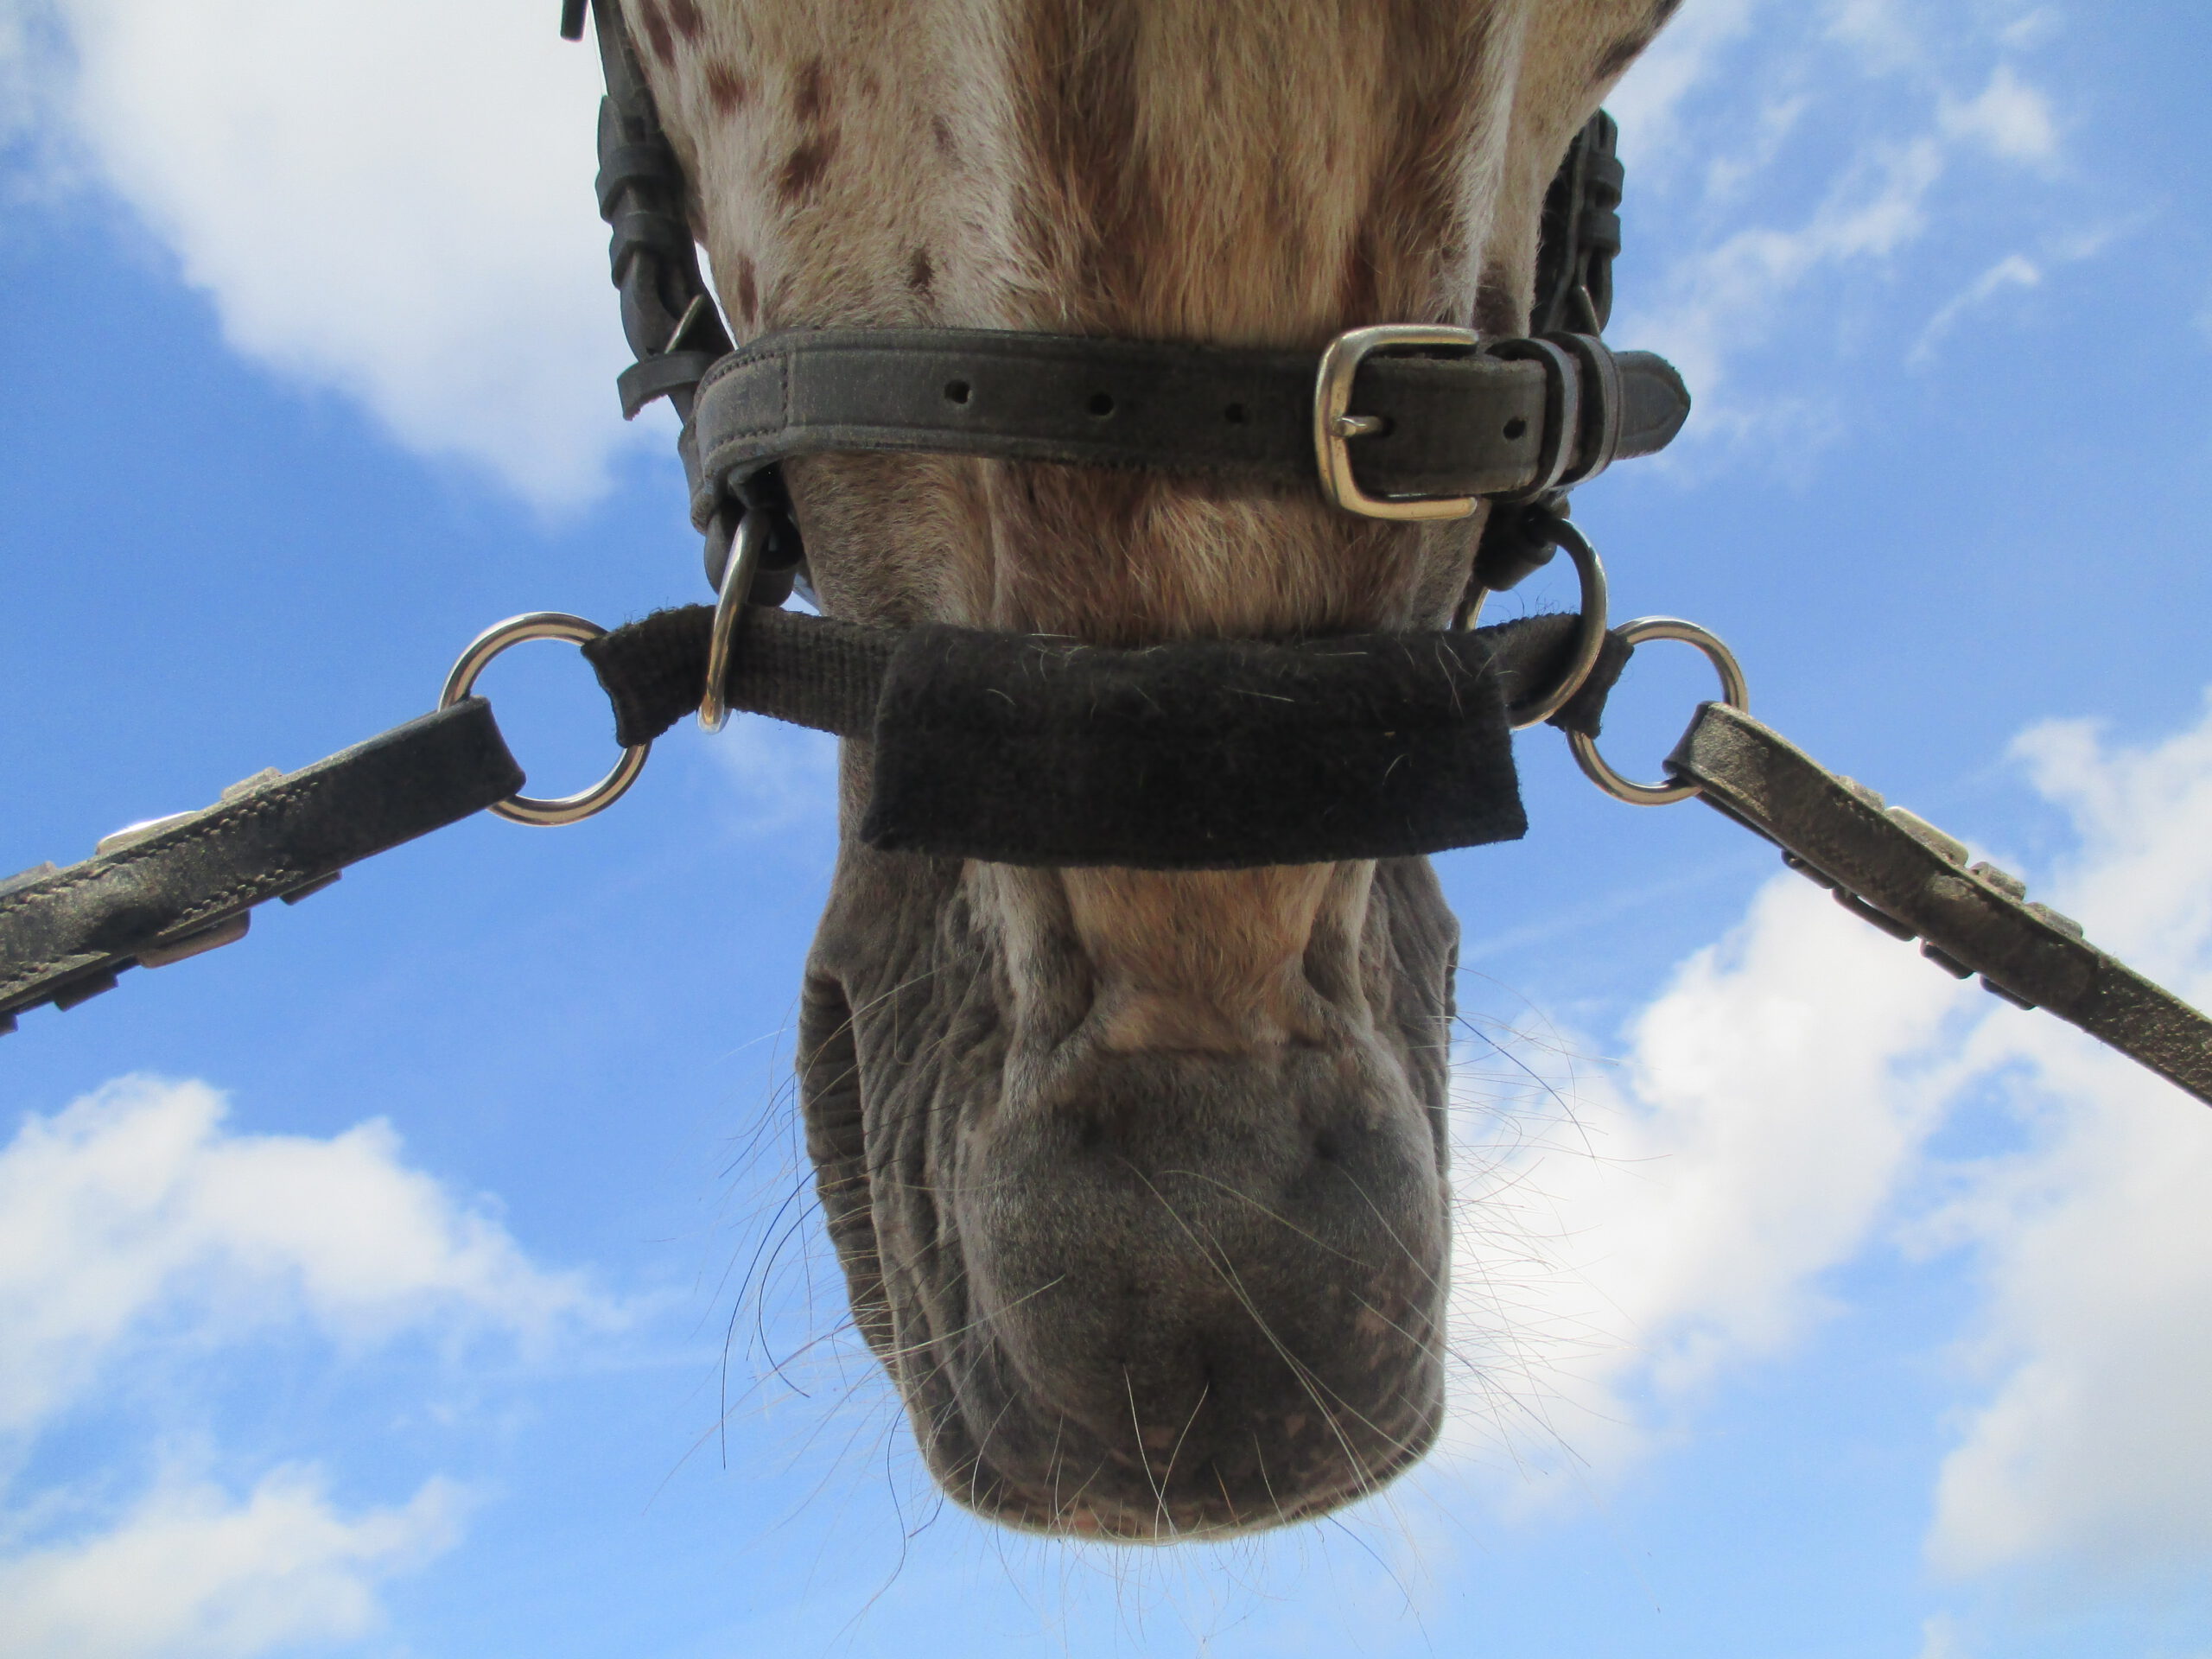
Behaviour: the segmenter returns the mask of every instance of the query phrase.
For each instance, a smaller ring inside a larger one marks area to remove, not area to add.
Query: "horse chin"
[[[865,855],[841,876],[814,957],[802,1030],[803,1095],[818,1187],[861,1329],[898,1384],[932,1478],[963,1506],[1025,1530],[1156,1542],[1249,1531],[1312,1517],[1371,1493],[1421,1458],[1440,1424],[1446,1238],[1442,1124],[1452,926],[1423,861],[1381,866],[1358,953],[1375,1010],[1329,1040],[1232,1054],[1117,1050],[1074,1028],[1023,1032],[992,929],[970,909],[957,868]]]

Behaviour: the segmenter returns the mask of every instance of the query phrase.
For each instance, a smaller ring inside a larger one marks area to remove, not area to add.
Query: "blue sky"
[[[788,1029],[833,838],[826,743],[741,721],[719,741],[672,733],[620,810],[560,832],[479,819],[379,860],[229,950],[24,1021],[0,1052],[0,1649],[86,1656],[931,1654],[2016,1656],[2212,1655],[2212,1444],[2199,1382],[2212,1360],[2212,1116],[2051,1020],[2006,1009],[1851,920],[1703,808],[1631,810],[1591,791],[1548,733],[1523,741],[1532,836],[1440,861],[1465,931],[1456,1404],[1446,1446],[1384,1499],[1300,1532],[1221,1548],[1116,1553],[997,1534],[931,1497],[887,1390],[849,1338],[793,1133]],[[2170,0],[2121,9],[2002,0],[1695,0],[1615,99],[1630,180],[1615,337],[1673,354],[1700,397],[1677,449],[1588,490],[1579,515],[1608,555],[1619,612],[1688,614],[1732,641],[1764,718],[1958,834],[2184,995],[2212,1001],[2212,733],[2206,697],[2212,205],[2199,118],[2212,16]],[[76,855],[124,821],[198,804],[264,765],[294,766],[427,709],[459,645],[498,616],[552,607],[613,620],[702,595],[665,427],[621,428],[608,378],[623,357],[589,194],[592,64],[554,40],[550,5],[22,0],[0,8],[0,500],[1,870]],[[550,647],[505,658],[485,684],[539,787],[572,788],[606,761],[604,709],[575,663]],[[1651,653],[1616,699],[1608,751],[1646,770],[1705,688],[1694,661]]]

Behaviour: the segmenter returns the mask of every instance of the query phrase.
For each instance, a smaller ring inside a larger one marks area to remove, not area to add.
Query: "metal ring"
[[[1748,708],[1747,683],[1739,665],[1726,645],[1707,629],[1681,619],[1655,616],[1634,619],[1612,632],[1630,647],[1651,640],[1672,640],[1693,645],[1707,657],[1718,673],[1723,689],[1720,702],[1740,709]],[[1603,759],[1593,739],[1580,732],[1568,732],[1569,745],[1578,764],[1587,778],[1606,792],[1633,805],[1662,805],[1685,800],[1701,792],[1697,783],[1643,784],[1624,778]]]
[[[711,626],[705,686],[698,712],[699,726],[709,734],[718,733],[726,724],[728,713],[724,688],[734,651],[738,620],[752,588],[770,533],[767,514],[747,511],[741,517],[726,565]]]
[[[1602,561],[1587,538],[1571,522],[1559,521],[1557,542],[1567,550],[1575,565],[1580,589],[1580,623],[1573,657],[1558,682],[1541,697],[1510,704],[1507,713],[1511,729],[1519,730],[1543,722],[1559,711],[1583,685],[1602,652],[1606,633],[1608,585]],[[1455,626],[1463,631],[1474,628],[1489,590],[1477,585],[1455,617]]]
[[[538,612],[519,615],[493,625],[471,641],[450,671],[441,693],[438,708],[448,708],[470,695],[478,676],[493,659],[512,645],[530,640],[551,639],[584,645],[607,635],[607,630],[578,615],[557,612]],[[543,826],[569,824],[593,816],[621,798],[639,774],[650,753],[651,742],[627,747],[613,769],[596,784],[575,795],[550,799],[516,795],[490,806],[492,813],[514,822]]]

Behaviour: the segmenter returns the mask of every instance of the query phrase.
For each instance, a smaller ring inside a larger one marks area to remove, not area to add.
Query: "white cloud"
[[[204,1484],[159,1487],[108,1531],[0,1560],[0,1651],[49,1659],[242,1659],[293,1644],[359,1637],[378,1623],[377,1585],[383,1577],[418,1566],[456,1541],[462,1498],[448,1482],[429,1481],[405,1506],[343,1516],[332,1505],[314,1471],[289,1469],[271,1472],[242,1504]]]
[[[327,1139],[229,1132],[223,1098],[201,1083],[124,1078],[49,1116],[29,1116],[0,1155],[0,1444],[17,1471],[42,1466],[30,1454],[79,1408],[171,1426],[201,1415],[207,1356],[304,1329],[340,1344],[340,1363],[366,1343],[412,1336],[446,1343],[484,1333],[530,1345],[623,1317],[577,1276],[539,1268],[495,1218],[403,1162],[398,1138],[379,1121]],[[80,1659],[241,1659],[280,1647],[361,1635],[378,1618],[378,1585],[454,1544],[465,1506],[458,1487],[433,1475],[401,1507],[348,1510],[329,1498],[315,1468],[276,1468],[238,1500],[212,1480],[146,1465],[156,1435],[106,1433],[96,1452],[71,1458],[73,1484],[0,1495],[0,1651]],[[110,1493],[141,1494],[118,1510]]]
[[[2081,1053],[2050,1081],[2049,1139],[2034,1154],[1976,1172],[1968,1192],[1942,1220],[1956,1242],[1974,1248],[1987,1284],[1989,1306],[1970,1351],[1997,1384],[1941,1469],[1929,1553],[1937,1567],[1955,1574],[2056,1557],[2120,1573],[2199,1566],[2212,1551],[2212,1427],[2202,1408],[2202,1380],[2212,1370],[2212,1128],[2205,1112],[2116,1058]]]
[[[2000,30],[1999,39],[2005,46],[2018,50],[2029,50],[2040,46],[2060,33],[2065,28],[2066,19],[2056,7],[2041,6],[2027,11]]]
[[[714,765],[734,784],[733,822],[748,836],[810,825],[834,838],[838,802],[838,759],[836,741],[826,734],[741,714],[709,742]]]
[[[1957,1622],[1947,1615],[1937,1614],[1924,1621],[1923,1627],[1923,1644],[1918,1659],[1966,1659],[1966,1649],[1961,1645]]]
[[[1817,413],[1784,396],[1746,397],[1728,385],[1731,365],[1743,354],[1764,344],[1783,320],[1796,295],[1818,276],[1846,266],[1881,264],[1923,234],[1928,223],[1927,200],[1946,169],[1945,146],[1924,135],[1906,143],[1873,144],[1858,164],[1837,179],[1812,216],[1793,230],[1765,226],[1738,230],[1685,256],[1665,275],[1660,294],[1613,332],[1668,356],[1684,372],[1700,402],[1692,432],[1706,444],[1724,446],[1752,432],[1770,440],[1786,426],[1802,440],[1818,438],[1825,423]]]
[[[1688,0],[1608,98],[1605,106],[1621,125],[1622,149],[1639,169],[1667,168],[1688,158],[1680,142],[1680,113],[1685,99],[1715,71],[1717,58],[1750,31],[1758,11],[1759,0]]]
[[[1923,56],[1920,37],[1896,0],[1837,0],[1830,14],[1827,33],[1831,39],[1853,45],[1875,67],[1893,70],[1907,67]]]
[[[1824,1310],[1817,1275],[1857,1253],[1884,1211],[1899,1176],[1936,1120],[1942,1080],[1926,1067],[1923,1055],[1953,1009],[1974,1001],[1908,950],[1849,916],[1801,877],[1782,874],[1762,888],[1744,923],[1720,944],[1694,955],[1637,1020],[1618,1080],[1599,1075],[1572,1084],[1576,1122],[1507,1160],[1518,1208],[1510,1224],[1535,1241],[1508,1306],[1471,1274],[1456,1291],[1461,1328],[1515,1331],[1516,1379],[1504,1389],[1532,1404],[1576,1462],[1608,1473],[1640,1452],[1717,1373],[1781,1348]],[[1458,1262],[1479,1261],[1490,1240],[1463,1237]],[[1460,1344],[1471,1358],[1496,1364],[1478,1337]],[[1523,1456],[1544,1463],[1541,1443]]]
[[[626,362],[591,193],[597,64],[590,47],[560,41],[549,8],[537,0],[392,0],[373,6],[321,0],[35,0],[67,42],[60,54],[18,30],[16,79],[45,87],[41,112],[175,252],[188,281],[210,296],[233,346],[299,382],[358,397],[409,448],[476,464],[541,508],[575,505],[601,488],[610,454],[625,439],[611,378]]]
[[[1686,442],[1662,464],[1680,472],[1735,458],[1748,445],[1769,458],[1797,459],[1847,426],[1813,360],[1808,338],[1827,351],[1862,334],[1853,309],[1894,283],[1908,254],[1955,235],[1944,200],[1970,179],[1984,210],[1974,221],[1981,236],[1993,203],[2023,219],[2056,219],[2039,197],[2023,196],[2004,176],[2031,167],[2047,190],[2062,145],[2050,99],[2004,56],[2011,23],[1969,6],[1856,0],[1801,11],[1758,7],[1754,0],[1717,0],[1684,13],[1610,101],[1623,123],[1623,150],[1630,169],[1630,255],[1640,274],[1624,282],[1616,335],[1665,353],[1684,370],[1700,400]],[[1761,387],[1740,371],[1787,327],[1794,342],[1792,371]],[[2049,225],[2023,241],[2051,241]]]
[[[1946,101],[1941,116],[1945,131],[1978,142],[1999,158],[2018,162],[2044,162],[2055,158],[2059,146],[2056,124],[2047,97],[2037,89],[2021,81],[2009,65],[1999,64],[1981,93],[1965,104]]]
[[[1962,291],[1937,309],[1923,331],[1907,359],[1916,366],[1932,359],[1935,348],[1964,315],[2006,289],[2032,289],[2041,286],[2044,276],[2039,264],[2016,251],[1996,261]]]
[[[526,1338],[543,1336],[568,1319],[607,1319],[611,1312],[575,1277],[537,1269],[496,1220],[461,1206],[430,1178],[402,1165],[397,1138],[382,1122],[365,1123],[330,1140],[224,1133],[225,1102],[204,1084],[132,1078],[120,1081],[48,1118],[31,1116],[0,1156],[0,1325],[10,1332],[9,1363],[0,1370],[0,1432],[30,1432],[78,1395],[125,1340],[151,1320],[188,1313],[199,1338],[304,1316],[334,1335],[355,1340],[391,1334],[406,1325],[487,1326]]]
[[[2212,1548],[2212,1422],[2202,1410],[2201,1382],[2212,1364],[2212,1113],[2055,1022],[2005,1021],[1980,1061],[2025,1068],[2020,1105],[2039,1131],[2033,1151],[1963,1170],[1961,1194],[1925,1222],[1923,1241],[1972,1248],[1989,1290],[1970,1354],[1995,1383],[1942,1469],[1929,1552],[1937,1565],[1957,1573],[2056,1557],[2117,1573],[2196,1568]],[[2114,749],[2079,721],[2043,726],[2017,745],[2040,790],[2067,807],[2082,834],[2080,856],[2052,885],[2054,903],[2092,922],[2091,935],[2202,1007],[2212,993],[2212,715],[2148,749]]]
[[[1953,1252],[1986,1294],[1961,1341],[1956,1445],[1932,1477],[1931,1561],[1953,1574],[2056,1563],[2091,1575],[2196,1571],[2212,1545],[2212,1421],[2200,1403],[2212,1344],[2212,1113],[2050,1015],[2019,1014],[1953,982],[1792,877],[1770,882],[1728,940],[1691,958],[1632,1026],[1618,1075],[1556,1078],[1573,1109],[1534,1143],[1463,1158],[1456,1344],[1491,1397],[1535,1414],[1540,1432],[1505,1425],[1523,1463],[1522,1501],[1557,1490],[1524,1473],[1609,1475],[1688,1425],[1703,1390],[1789,1345],[1830,1304],[1823,1277],[1886,1240],[1925,1262]],[[2121,749],[2080,721],[2039,726],[2015,746],[2032,782],[2073,819],[2079,852],[2036,887],[2100,943],[2202,1007],[2212,990],[2212,699],[2198,725],[2150,748]],[[1927,1150],[1945,1115],[1967,1101],[2010,1111],[2027,1149],[1948,1161]],[[1959,1631],[1940,1621],[1926,1633],[1929,1655],[1959,1652]],[[1471,1455],[1485,1440],[1463,1426],[1457,1446]]]

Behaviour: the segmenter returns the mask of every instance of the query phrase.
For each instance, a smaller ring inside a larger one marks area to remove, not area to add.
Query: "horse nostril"
[[[1342,1154],[1340,1144],[1333,1132],[1325,1130],[1317,1135],[1314,1143],[1314,1154],[1319,1162],[1335,1163],[1341,1160]]]

